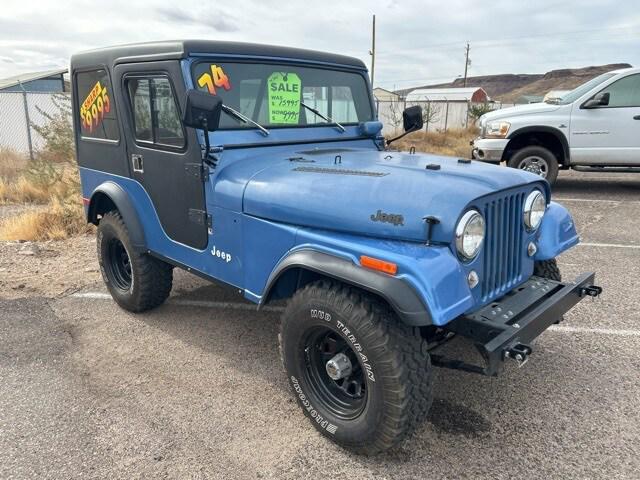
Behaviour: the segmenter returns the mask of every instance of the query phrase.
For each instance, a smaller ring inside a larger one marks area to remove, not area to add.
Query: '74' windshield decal
[[[210,72],[203,73],[197,80],[198,86],[202,88],[206,86],[208,92],[212,95],[216,95],[216,87],[229,91],[231,87],[229,79],[222,67],[215,64],[210,64]]]

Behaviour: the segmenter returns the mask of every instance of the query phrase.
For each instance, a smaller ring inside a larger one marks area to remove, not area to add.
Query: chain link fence
[[[60,105],[69,101],[69,93],[21,92],[0,92],[0,148],[5,148],[29,155],[32,160],[36,152],[45,146],[45,141],[33,125],[43,127],[50,121],[49,119],[61,113]]]
[[[475,121],[472,114],[474,104],[463,101],[438,101],[408,102],[404,100],[376,100],[378,117],[384,126],[383,131],[385,135],[392,135],[402,130],[402,113],[405,108],[414,105],[421,105],[423,112],[423,123],[426,131],[446,131],[452,129],[465,129],[473,125]],[[514,106],[514,104],[505,104],[498,102],[491,102],[486,104],[487,109],[494,110]]]
[[[36,152],[44,147],[44,140],[33,126],[46,126],[50,117],[60,114],[60,104],[69,101],[69,93],[13,92],[0,92],[0,146],[21,153],[27,154],[33,159]],[[470,114],[472,103],[456,101],[408,102],[402,100],[390,101],[376,100],[379,120],[383,122],[385,134],[394,134],[402,129],[402,113],[405,108],[412,105],[420,105],[423,110],[423,118],[426,131],[446,131],[450,129],[463,129],[473,125],[475,119]],[[486,104],[491,110],[509,107],[514,105],[496,102]]]

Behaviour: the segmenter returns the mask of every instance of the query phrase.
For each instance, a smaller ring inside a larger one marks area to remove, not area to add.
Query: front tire
[[[432,401],[432,369],[426,343],[418,330],[401,323],[392,311],[373,297],[354,288],[330,281],[321,281],[308,285],[296,293],[289,303],[283,316],[279,338],[281,356],[284,367],[299,404],[316,429],[340,445],[357,453],[370,455],[393,447],[413,432],[425,420]]]
[[[549,259],[551,260],[537,261],[534,264],[534,275],[544,278],[560,282],[562,279],[560,270],[557,264],[556,259]]]
[[[534,145],[523,148],[512,155],[507,163],[508,167],[526,170],[539,175],[546,179],[550,184],[554,184],[558,175],[559,163],[555,155],[549,150],[543,147]]]
[[[561,273],[557,263],[556,259],[551,259],[547,260],[539,261],[534,262],[534,275],[540,277],[560,282],[562,279]],[[564,320],[564,316],[561,316],[554,324],[558,324]]]
[[[97,231],[97,250],[100,268],[103,279],[113,299],[123,308],[132,312],[142,312],[158,306],[164,302],[169,295],[172,287],[173,266],[133,249],[127,227],[118,211],[107,212],[101,219]]]

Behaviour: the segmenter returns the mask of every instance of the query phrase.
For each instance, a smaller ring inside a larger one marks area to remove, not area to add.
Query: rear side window
[[[145,77],[143,78],[131,78],[127,80],[127,84],[135,128],[136,139],[141,142],[172,147],[183,147],[185,143],[180,113],[169,79],[165,77]]]
[[[116,115],[111,86],[106,70],[101,69],[76,73],[76,90],[79,104],[78,109],[80,117],[81,132],[82,138],[89,138],[115,141],[119,140],[119,134]]]

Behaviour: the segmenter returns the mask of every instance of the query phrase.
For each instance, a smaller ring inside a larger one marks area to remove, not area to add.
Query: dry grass
[[[66,165],[60,165],[46,164],[42,165],[34,164],[18,176],[11,179],[0,178],[0,204],[23,204],[27,203],[38,204],[46,204],[53,199],[66,199],[73,195],[79,195],[79,183],[77,169]]]
[[[4,178],[0,177],[0,204],[47,205],[43,208],[29,210],[0,222],[0,240],[23,240],[34,241],[63,239],[91,231],[91,226],[87,225],[81,203],[80,187],[77,168],[64,164],[56,164],[41,160],[34,162],[30,162],[19,171]]]
[[[0,147],[0,180],[9,180],[17,178],[26,168],[28,160],[26,156],[5,147]]]
[[[410,134],[393,144],[394,147],[403,151],[409,150],[413,145],[417,151],[447,156],[452,156],[462,158],[469,158],[471,151],[470,141],[476,137],[478,132],[474,127],[469,129],[451,130],[444,132],[418,132]]]
[[[27,240],[31,241],[60,240],[80,234],[91,233],[93,226],[86,223],[81,203],[74,204],[64,203],[59,200],[54,199],[47,209],[39,211],[29,211],[4,220],[0,224],[0,240]]]

